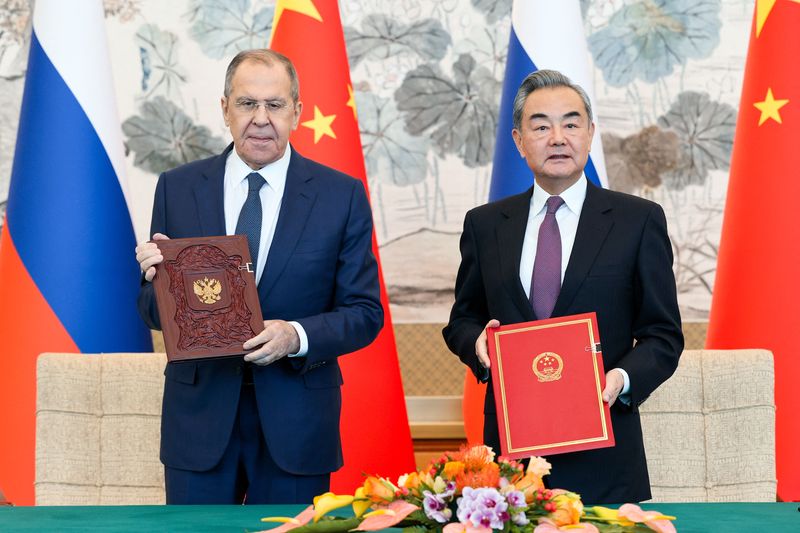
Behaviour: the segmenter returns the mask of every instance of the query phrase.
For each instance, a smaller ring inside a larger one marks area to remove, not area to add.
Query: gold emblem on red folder
[[[194,280],[193,289],[195,294],[201,302],[210,305],[215,303],[221,299],[222,285],[217,279],[205,277],[204,279]]]
[[[539,381],[544,382],[556,381],[562,378],[563,366],[563,361],[561,357],[554,352],[544,352],[536,356],[533,361],[532,368]]]

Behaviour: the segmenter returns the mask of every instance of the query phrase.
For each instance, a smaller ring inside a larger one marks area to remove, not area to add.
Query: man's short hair
[[[229,97],[232,87],[232,80],[236,70],[241,63],[252,60],[271,66],[277,62],[284,66],[290,79],[290,93],[292,98],[296,103],[299,99],[299,82],[296,70],[290,59],[286,56],[276,51],[268,49],[252,49],[239,52],[231,61],[228,66],[226,72],[224,90],[224,96]]]
[[[593,114],[590,100],[586,92],[578,85],[574,83],[565,75],[555,70],[539,70],[528,75],[521,84],[518,90],[513,103],[513,127],[519,131],[521,128],[523,108],[528,96],[536,90],[547,88],[567,87],[575,91],[583,101],[589,122],[593,122]]]

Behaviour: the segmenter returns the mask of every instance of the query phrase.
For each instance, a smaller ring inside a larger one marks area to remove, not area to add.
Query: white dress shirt
[[[254,258],[256,282],[258,283],[263,275],[276,227],[286,183],[288,168],[292,149],[287,145],[284,155],[276,161],[256,171],[267,181],[259,191],[262,208],[262,221],[258,257]],[[234,148],[229,154],[225,164],[223,200],[226,234],[235,235],[239,215],[249,191],[247,176],[254,171],[240,157]],[[300,339],[300,351],[295,356],[305,355],[308,350],[308,339],[303,327],[298,322],[289,322],[296,330]]]
[[[564,201],[556,213],[562,248],[561,275],[562,285],[576,236],[578,224],[586,194],[588,184],[586,179],[583,177],[559,195]],[[521,283],[529,299],[531,287],[533,269],[538,241],[539,228],[546,213],[546,201],[551,195],[545,191],[534,180],[533,193],[531,199],[528,219],[523,244],[519,274]],[[627,394],[630,388],[630,378],[624,369],[618,368],[623,377],[624,383],[620,396]],[[619,398],[622,402],[629,403],[626,398]]]

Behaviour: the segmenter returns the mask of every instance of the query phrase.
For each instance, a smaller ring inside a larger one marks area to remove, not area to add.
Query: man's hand
[[[290,354],[298,353],[300,346],[300,340],[297,332],[293,326],[284,320],[268,320],[264,322],[265,329],[261,333],[245,342],[243,346],[245,351],[261,345],[259,349],[245,355],[243,360],[262,366],[270,364]]]
[[[143,242],[135,247],[136,258],[139,263],[141,269],[145,276],[146,281],[151,282],[156,273],[156,265],[162,262],[164,258],[156,243],[150,242]],[[153,240],[169,240],[167,236],[160,233],[153,234]]]
[[[602,393],[603,401],[608,403],[609,407],[613,406],[624,386],[624,378],[621,372],[616,368],[609,371],[606,375],[606,385]]]
[[[487,328],[494,328],[500,326],[500,322],[495,319],[491,319],[488,323],[476,341],[475,346],[475,351],[481,365],[486,369],[490,368],[490,361],[488,351],[488,343]]]

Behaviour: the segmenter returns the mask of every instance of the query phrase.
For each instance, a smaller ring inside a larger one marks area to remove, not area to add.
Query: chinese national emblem
[[[543,352],[535,357],[532,366],[533,371],[537,377],[539,382],[557,381],[561,378],[563,370],[563,360],[559,355],[553,352]]]
[[[214,278],[210,279],[205,277],[202,279],[197,279],[193,285],[193,289],[199,300],[203,303],[211,305],[217,302],[221,299],[222,286],[220,282]]]

